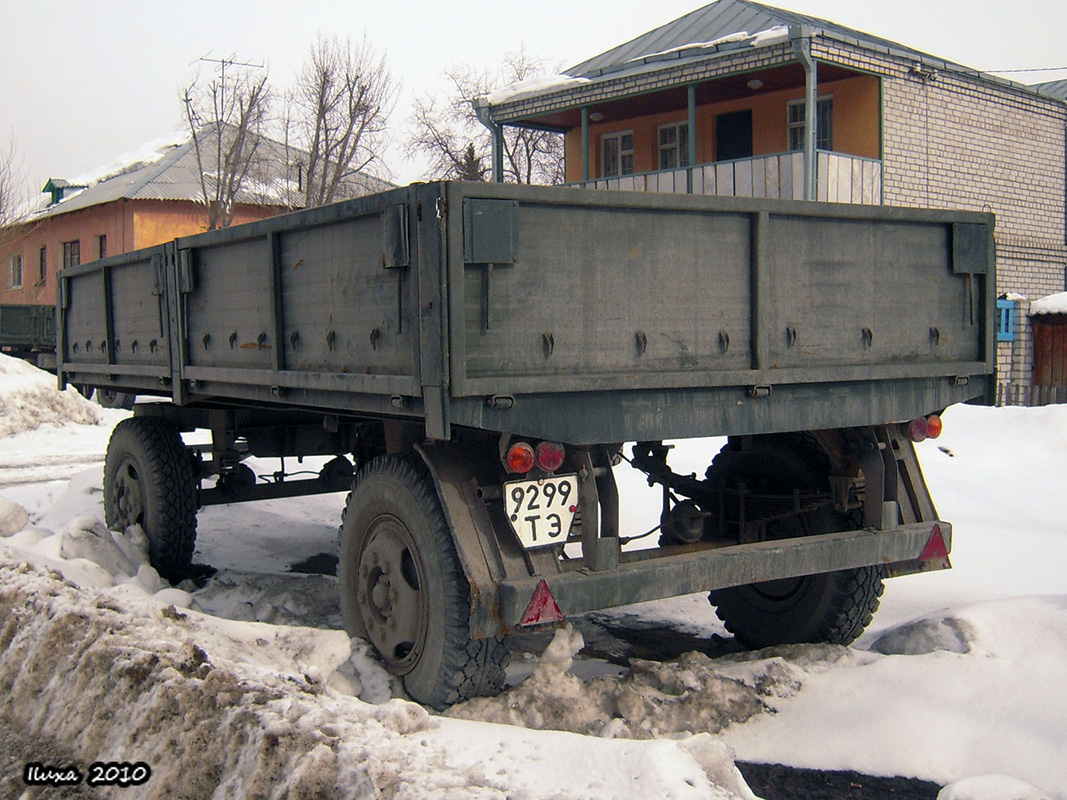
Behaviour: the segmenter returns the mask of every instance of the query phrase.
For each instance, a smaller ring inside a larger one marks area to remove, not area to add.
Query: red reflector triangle
[[[541,579],[520,622],[521,626],[529,626],[544,623],[562,621],[564,617],[545,580]]]
[[[919,559],[925,561],[940,558],[946,558],[948,555],[948,549],[944,540],[941,529],[939,525],[935,525],[932,534],[925,547]]]

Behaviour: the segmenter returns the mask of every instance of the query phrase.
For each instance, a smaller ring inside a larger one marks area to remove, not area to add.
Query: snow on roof
[[[174,131],[166,135],[150,141],[108,163],[74,178],[72,182],[79,185],[92,186],[117,176],[160,161],[171,149],[179,147],[189,141],[190,137],[188,129]]]
[[[1067,292],[1060,292],[1035,300],[1031,305],[1029,312],[1031,316],[1040,315],[1063,314],[1067,314]]]
[[[706,42],[694,42],[681,45],[656,52],[637,56],[628,60],[626,63],[635,63],[658,59],[692,50],[705,51],[718,48],[724,45],[733,44],[748,43],[755,47],[771,44],[789,37],[788,27],[779,25],[750,35],[747,31],[741,31],[725,35]]]
[[[586,78],[574,77],[567,75],[536,75],[508,85],[493,92],[485,98],[490,105],[494,105],[518,100],[528,96],[542,93],[547,91],[567,88],[589,82]]]
[[[202,202],[200,172],[191,135],[188,131],[175,131],[145,144],[109,163],[71,179],[51,178],[46,186],[46,191],[28,202],[20,211],[19,218],[38,219],[119,200],[169,200]],[[248,175],[237,198],[240,203],[286,207],[297,205],[300,195],[288,173],[290,161],[306,159],[306,154],[262,136],[258,146],[259,169]],[[370,175],[359,174],[351,178],[355,194],[367,194],[393,188],[392,184]],[[63,189],[60,201],[54,204],[50,187]]]

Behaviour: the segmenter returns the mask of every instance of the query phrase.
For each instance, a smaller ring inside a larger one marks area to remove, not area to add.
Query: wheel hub
[[[388,669],[395,674],[405,674],[415,667],[423,651],[428,623],[428,600],[423,589],[423,567],[410,532],[401,520],[391,515],[382,515],[371,522],[359,558],[357,600],[368,638],[382,656]]]
[[[129,460],[124,460],[117,471],[114,490],[115,494],[115,501],[120,521],[124,528],[130,525],[143,523],[145,507],[145,500],[144,489],[136,465]]]

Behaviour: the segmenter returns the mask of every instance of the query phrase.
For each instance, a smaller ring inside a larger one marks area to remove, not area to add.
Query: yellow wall
[[[753,156],[785,152],[788,148],[787,129],[787,103],[804,97],[803,87],[789,90],[755,95],[751,97],[697,106],[697,156],[699,164],[716,161],[715,125],[717,115],[748,109],[753,111]],[[875,159],[880,158],[880,103],[879,80],[874,76],[857,76],[820,86],[820,97],[832,95],[834,103],[834,151]],[[606,134],[624,131],[634,131],[634,170],[638,173],[658,170],[658,126],[673,122],[685,122],[688,111],[683,110],[599,124],[591,123],[589,127],[591,177],[599,176],[601,169],[601,137]],[[567,180],[573,182],[582,179],[581,129],[577,127],[566,134]]]

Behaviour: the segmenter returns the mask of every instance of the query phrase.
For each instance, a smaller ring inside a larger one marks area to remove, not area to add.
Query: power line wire
[[[1015,73],[1038,72],[1062,71],[1067,70],[1067,66],[1060,67],[1052,67],[1023,69],[995,69],[987,70],[987,72],[994,73]]]

